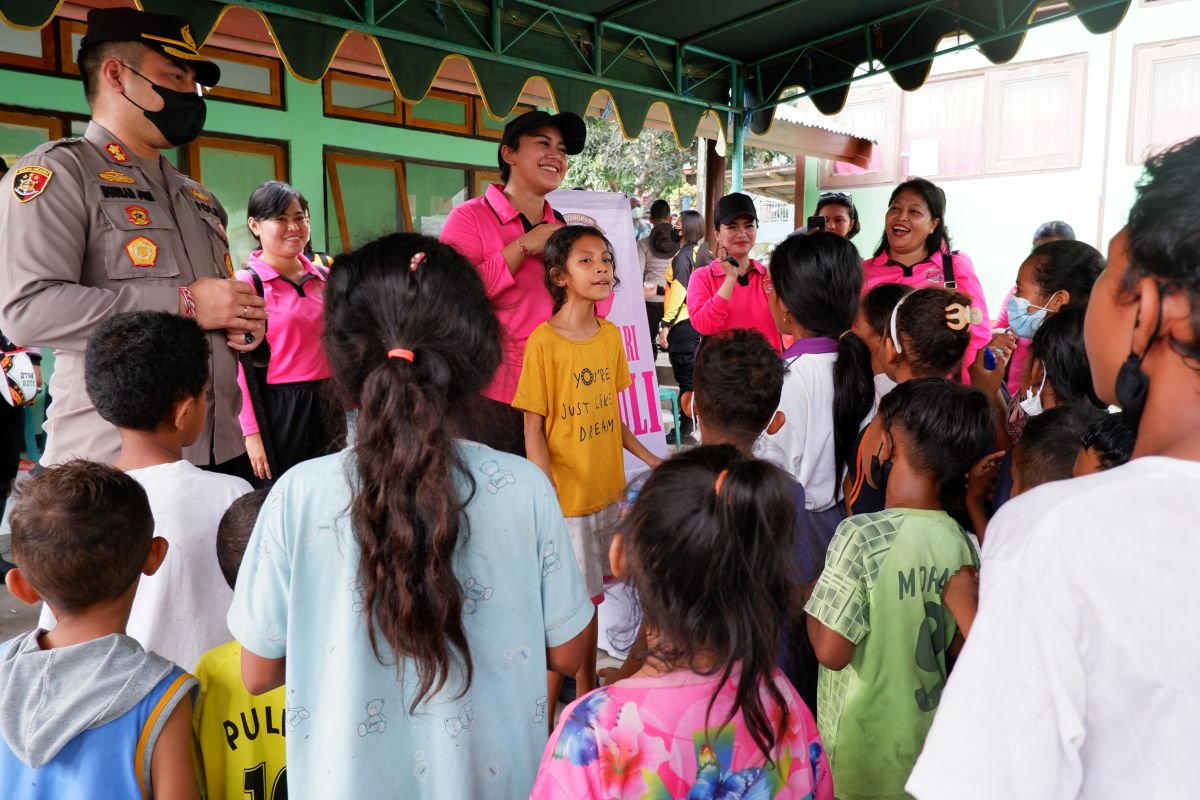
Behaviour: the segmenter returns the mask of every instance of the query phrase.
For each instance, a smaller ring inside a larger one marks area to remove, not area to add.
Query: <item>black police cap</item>
[[[198,46],[192,35],[189,24],[179,16],[140,11],[134,8],[98,8],[90,10],[87,16],[87,32],[81,43],[81,47],[111,41],[128,41],[140,43],[157,51],[169,58],[193,68],[199,84],[208,87],[216,86],[220,79],[220,69],[215,63],[200,55]]]

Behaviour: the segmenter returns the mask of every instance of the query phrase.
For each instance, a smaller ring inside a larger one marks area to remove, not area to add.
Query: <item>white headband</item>
[[[902,296],[893,309],[890,319],[890,336],[893,344],[898,354],[903,352],[901,344],[898,336],[897,323],[898,311],[900,307],[915,291],[910,291]]]

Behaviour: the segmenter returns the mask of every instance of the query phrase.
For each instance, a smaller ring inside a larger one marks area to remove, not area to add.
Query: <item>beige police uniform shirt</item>
[[[178,313],[180,288],[202,277],[232,278],[224,209],[208,190],[160,158],[161,171],[140,160],[103,127],[91,121],[83,138],[61,140],[43,145],[16,163],[0,183],[0,329],[21,346],[54,348],[56,359],[49,389],[52,398],[46,423],[47,441],[42,463],[48,466],[79,457],[112,464],[118,457],[121,442],[115,428],[101,419],[87,396],[84,381],[84,351],[89,336],[102,321],[120,312],[147,310]],[[189,461],[200,466],[231,460],[246,451],[238,422],[241,396],[237,383],[237,359],[222,330],[207,332],[211,351],[207,417],[203,434],[184,454]]]

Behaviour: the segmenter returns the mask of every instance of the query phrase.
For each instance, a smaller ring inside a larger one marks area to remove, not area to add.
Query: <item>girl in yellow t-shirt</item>
[[[550,236],[541,255],[546,269],[545,283],[554,303],[554,315],[531,333],[526,346],[522,371],[512,406],[524,413],[526,456],[543,470],[555,486],[587,593],[597,605],[603,598],[603,579],[610,574],[608,551],[618,517],[618,503],[625,489],[623,454],[624,448],[652,467],[660,463],[619,418],[617,395],[632,383],[618,327],[596,316],[596,303],[609,297],[615,282],[615,268],[611,245],[599,229],[589,226],[566,226]],[[596,617],[586,630],[590,643],[575,683],[579,697],[596,688]],[[548,675],[549,721],[554,720],[554,707],[563,678],[552,671]]]

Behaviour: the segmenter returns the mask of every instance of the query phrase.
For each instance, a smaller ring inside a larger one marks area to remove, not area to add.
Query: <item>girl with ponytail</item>
[[[457,437],[500,361],[499,326],[476,270],[451,247],[415,234],[393,234],[337,258],[325,290],[325,344],[337,387],[359,411],[353,448],[298,465],[282,477],[269,496],[247,549],[229,618],[230,629],[243,646],[242,669],[247,688],[258,694],[287,681],[287,711],[274,724],[287,726],[288,784],[313,797],[515,797],[528,795],[546,735],[545,669],[573,674],[583,655],[581,635],[594,614],[572,559],[561,512],[548,480],[530,462]]]
[[[613,570],[638,592],[648,653],[642,668],[632,676],[587,694],[566,708],[545,752],[532,800],[630,799],[648,797],[833,799],[833,790],[826,758],[811,712],[776,665],[780,646],[780,620],[792,614],[794,510],[792,481],[773,465],[744,456],[732,445],[709,445],[681,453],[658,467],[641,487],[609,551]]]
[[[776,434],[761,437],[756,452],[791,473],[804,487],[809,521],[807,532],[818,552],[823,553],[844,515],[839,505],[842,474],[851,460],[858,431],[876,399],[870,349],[853,331],[863,282],[859,258],[852,242],[835,234],[823,232],[788,238],[773,251],[767,288],[770,307],[779,331],[796,339],[783,355],[787,371],[779,407],[787,421]]]

